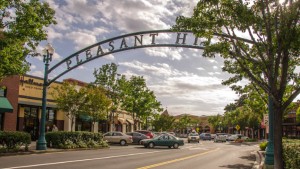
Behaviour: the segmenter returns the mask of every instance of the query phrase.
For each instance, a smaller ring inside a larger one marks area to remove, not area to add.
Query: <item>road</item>
[[[0,168],[5,168],[9,169],[22,168],[55,169],[77,169],[75,168],[86,169],[100,168],[109,169],[146,169],[150,168],[163,169],[182,169],[186,168],[193,169],[216,169],[218,168],[251,169],[255,160],[255,155],[250,154],[258,149],[258,145],[248,145],[236,143],[215,143],[211,141],[203,141],[199,143],[187,143],[178,149],[170,149],[166,147],[156,147],[152,149],[145,148],[139,145],[133,145],[125,146],[113,145],[108,149],[73,151],[56,152],[52,153],[36,154],[29,155],[9,156],[0,157]]]

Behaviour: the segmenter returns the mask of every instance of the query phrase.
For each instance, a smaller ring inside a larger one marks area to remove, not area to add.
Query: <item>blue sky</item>
[[[202,50],[182,48],[158,47],[156,48],[146,48],[130,50],[112,54],[96,59],[81,66],[75,69],[58,79],[60,81],[67,78],[73,78],[86,82],[90,82],[94,81],[93,70],[105,64],[113,62],[119,65],[118,69],[118,73],[126,75],[128,78],[133,75],[138,76],[143,76],[146,80],[147,86],[154,91],[163,108],[167,107],[169,114],[176,115],[186,113],[200,116],[203,115],[210,115],[223,114],[225,106],[238,98],[235,94],[229,87],[221,85],[221,82],[231,76],[222,71],[223,59],[218,57],[212,59],[202,57]],[[53,60],[50,64],[50,67],[79,50],[96,43],[110,38],[134,32],[154,30],[168,29],[175,24],[176,17],[180,15],[190,16],[197,1],[167,0],[48,0],[49,4],[56,12],[55,16],[58,24],[47,28],[48,34],[48,41],[42,42],[37,51],[41,51],[47,42],[51,43],[55,49]],[[36,57],[27,59],[32,65],[29,74],[41,77],[43,77],[44,65],[41,57]],[[54,77],[65,69],[59,68],[48,76]],[[165,41],[172,39],[170,35],[162,35]]]

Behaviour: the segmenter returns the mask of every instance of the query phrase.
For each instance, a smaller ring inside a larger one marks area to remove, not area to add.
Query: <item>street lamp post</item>
[[[47,148],[45,137],[45,130],[46,112],[46,104],[47,94],[48,80],[48,72],[49,62],[52,61],[52,56],[54,52],[54,48],[48,43],[45,47],[43,51],[43,58],[44,56],[43,62],[45,63],[44,80],[43,87],[42,106],[42,110],[40,127],[40,131],[39,138],[36,145],[36,149],[39,150],[46,150]]]
[[[269,129],[268,144],[266,149],[266,153],[265,164],[270,166],[274,165],[274,126],[273,128],[274,122],[274,110],[273,101],[269,93],[268,100],[269,118]],[[278,131],[281,132],[283,131]]]

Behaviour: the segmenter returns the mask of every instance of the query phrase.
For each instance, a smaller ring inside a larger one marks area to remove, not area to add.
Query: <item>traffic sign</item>
[[[240,126],[238,125],[237,124],[235,128],[238,130],[240,129]]]

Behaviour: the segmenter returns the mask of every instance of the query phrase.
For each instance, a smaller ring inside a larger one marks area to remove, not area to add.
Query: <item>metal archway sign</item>
[[[38,140],[36,150],[45,150],[47,149],[45,137],[45,130],[46,108],[47,87],[52,83],[65,74],[79,66],[106,55],[129,50],[133,49],[155,47],[177,47],[199,49],[204,49],[205,47],[201,41],[202,39],[195,36],[193,34],[191,31],[187,31],[175,32],[171,30],[154,30],[150,31],[145,31],[127,34],[105,40],[92,45],[78,51],[72,54],[56,64],[50,68],[48,66],[52,56],[47,49],[47,55],[44,56],[45,67],[44,76],[43,90],[42,105],[42,111],[40,127],[40,135]],[[50,80],[48,79],[48,75],[56,69],[61,67],[64,67],[62,72],[57,75]],[[163,39],[160,35],[164,33],[173,35],[173,37],[166,38],[172,41],[170,42]],[[245,42],[253,43],[249,40],[241,38],[236,38]],[[219,36],[228,37],[228,35],[218,34],[214,33],[215,36]]]

